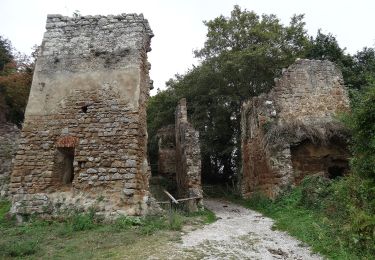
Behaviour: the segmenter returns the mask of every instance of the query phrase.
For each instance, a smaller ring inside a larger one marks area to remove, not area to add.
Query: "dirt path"
[[[170,255],[171,259],[305,259],[323,259],[320,256],[311,254],[311,252],[308,248],[301,245],[301,242],[291,237],[283,232],[272,230],[273,221],[254,211],[249,210],[242,207],[226,201],[214,200],[205,200],[206,207],[213,211],[219,219],[215,223],[205,226],[204,228],[192,231],[182,236],[182,244],[178,246],[180,252],[175,254]]]

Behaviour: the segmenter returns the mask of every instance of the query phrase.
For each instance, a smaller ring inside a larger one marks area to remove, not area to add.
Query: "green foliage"
[[[321,202],[329,196],[332,196],[331,184],[330,180],[324,177],[320,176],[308,176],[304,178],[301,184],[301,197],[300,201],[302,205],[309,209],[314,209],[321,210],[324,206]]]
[[[23,120],[25,110],[31,86],[34,66],[35,53],[33,58],[18,53],[14,53],[11,44],[9,40],[5,39],[0,36],[0,113],[1,111],[0,117],[4,117],[4,113],[7,120],[20,126]]]
[[[182,228],[184,222],[184,218],[178,211],[174,211],[172,215],[169,223],[169,227],[171,230],[180,231]]]
[[[95,227],[94,214],[92,213],[80,213],[82,214],[78,214],[72,217],[71,222],[71,226],[73,231],[81,231],[93,229]]]
[[[288,65],[298,57],[304,55],[304,46],[308,41],[304,27],[303,16],[294,16],[288,26],[283,26],[275,15],[265,15],[259,16],[253,12],[244,10],[235,5],[230,17],[221,16],[205,23],[208,29],[206,42],[203,48],[195,52],[196,56],[202,60],[201,65],[192,68],[189,72],[182,76],[178,76],[167,83],[168,89],[160,92],[152,98],[148,107],[148,115],[150,146],[157,143],[154,139],[156,128],[173,122],[173,113],[178,99],[185,97],[188,102],[188,113],[192,123],[200,133],[202,160],[202,169],[204,179],[227,181],[233,177],[239,168],[240,150],[240,110],[242,102],[255,95],[268,91],[273,84],[273,80],[280,72],[282,68]],[[150,147],[150,159],[155,157],[156,148]]]
[[[304,179],[300,186],[284,193],[276,199],[272,201],[259,194],[255,194],[250,200],[240,202],[250,208],[255,209],[276,220],[275,228],[286,230],[292,235],[312,246],[314,250],[323,254],[333,259],[370,259],[375,253],[375,186],[373,181],[366,179],[354,174],[335,180],[331,180],[318,176],[310,176]]]
[[[373,178],[375,181],[375,104],[375,82],[373,84],[364,89],[362,93],[355,94],[352,101],[352,111],[351,115],[344,118],[345,122],[352,132],[352,144],[351,149],[353,153],[353,157],[351,162],[354,172]]]
[[[137,217],[125,216],[121,216],[115,220],[114,226],[116,227],[116,230],[125,230],[135,226],[141,226],[143,223],[141,219],[142,218]]]
[[[146,216],[143,221],[143,225],[142,226],[141,225],[139,230],[141,234],[145,235],[149,235],[153,234],[157,231],[159,230],[163,230],[168,228],[168,225],[166,217],[162,216]]]
[[[209,224],[214,223],[217,219],[215,213],[210,210],[206,208],[201,210],[200,210],[196,212],[188,213],[187,217],[188,216],[191,217],[195,216],[199,216],[202,217],[205,224]]]
[[[9,40],[5,38],[2,36],[0,36],[0,74],[4,72],[5,66],[5,65],[13,60],[12,50],[12,46]]]

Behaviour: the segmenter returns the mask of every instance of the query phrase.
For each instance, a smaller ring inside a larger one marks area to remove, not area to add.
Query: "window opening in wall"
[[[70,184],[73,182],[74,176],[74,169],[73,165],[74,159],[74,148],[58,148],[59,158],[59,166],[58,164],[60,175],[60,179],[63,185],[64,184]]]

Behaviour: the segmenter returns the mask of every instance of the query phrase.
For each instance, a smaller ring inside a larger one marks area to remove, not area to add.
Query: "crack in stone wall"
[[[19,148],[15,160],[10,187],[13,197],[12,212],[18,214],[58,214],[71,210],[87,210],[92,207],[106,215],[126,214],[131,215],[142,215],[147,213],[150,208],[150,199],[148,183],[149,173],[147,156],[146,104],[151,83],[149,76],[150,65],[147,61],[147,52],[151,50],[150,41],[153,35],[147,21],[142,15],[130,14],[103,16],[86,16],[71,18],[58,15],[48,15],[46,29],[36,65]],[[73,158],[71,167],[74,175],[71,183],[63,183],[61,173],[61,165],[69,163],[69,158]]]
[[[330,176],[330,167],[338,167],[345,172],[349,155],[341,129],[332,134],[327,127],[334,128],[339,124],[335,118],[338,112],[349,110],[349,99],[343,81],[341,72],[332,62],[313,60],[298,60],[287,69],[283,70],[282,76],[275,80],[275,86],[270,92],[251,99],[243,104],[241,114],[242,171],[240,184],[241,192],[244,197],[250,197],[256,192],[260,192],[270,197],[275,197],[286,187],[298,184],[304,176],[314,174]],[[325,136],[327,140],[321,141],[315,141],[314,136]]]

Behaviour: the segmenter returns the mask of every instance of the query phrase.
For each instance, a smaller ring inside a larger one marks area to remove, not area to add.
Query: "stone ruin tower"
[[[16,156],[10,187],[13,198],[12,212],[18,214],[57,214],[66,210],[86,210],[91,207],[106,214],[118,214],[139,215],[147,213],[149,206],[148,178],[149,173],[147,159],[146,104],[149,94],[150,82],[149,73],[150,65],[147,60],[147,54],[150,50],[150,40],[154,36],[144,15],[123,14],[114,16],[84,16],[72,18],[56,15],[48,15],[47,19],[46,30],[37,61],[18,152]]]
[[[203,193],[201,183],[201,158],[199,138],[199,132],[194,129],[187,119],[187,112],[186,99],[184,98],[180,100],[175,112],[175,121],[176,167],[176,177],[178,198],[189,198],[195,197],[201,199],[190,200],[188,206],[188,211],[196,211],[202,204]]]
[[[276,80],[276,85],[270,92],[251,99],[242,105],[241,122],[242,169],[240,186],[243,197],[249,197],[255,192],[260,192],[270,197],[274,197],[282,190],[288,186],[298,185],[306,175],[320,175],[332,178],[345,174],[348,169],[347,133],[335,117],[340,111],[345,111],[349,109],[349,99],[343,81],[342,74],[332,62],[313,60],[298,60],[283,72],[281,78]]]

